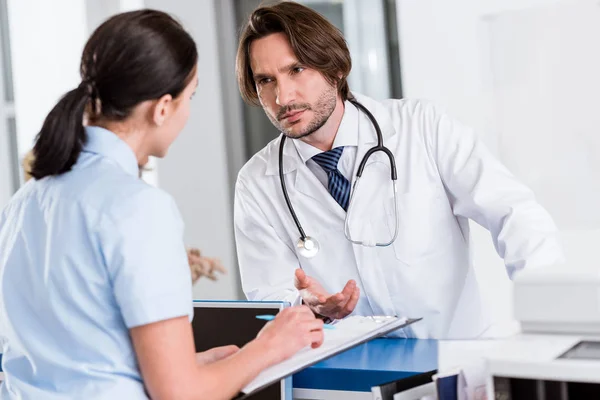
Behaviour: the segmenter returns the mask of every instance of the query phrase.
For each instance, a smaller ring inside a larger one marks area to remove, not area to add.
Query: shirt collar
[[[358,109],[348,101],[345,101],[344,106],[344,113],[333,144],[333,148],[344,146],[358,146]],[[299,139],[294,139],[292,140],[303,162],[305,163],[316,155],[322,152],[321,150]]]
[[[139,176],[139,169],[136,157],[132,149],[121,139],[117,135],[106,129],[96,126],[85,126],[85,132],[87,137],[87,141],[83,148],[84,152],[94,153],[108,158],[116,162],[128,173],[135,176]]]

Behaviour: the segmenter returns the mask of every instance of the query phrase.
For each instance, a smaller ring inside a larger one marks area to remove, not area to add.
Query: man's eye
[[[295,74],[302,72],[305,68],[303,67],[296,67],[291,71]]]

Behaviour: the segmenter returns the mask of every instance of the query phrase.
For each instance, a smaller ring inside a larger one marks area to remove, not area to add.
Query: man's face
[[[301,65],[294,53],[284,33],[276,33],[254,41],[250,46],[250,61],[256,87],[260,102],[266,114],[274,125],[288,137],[298,139],[309,135],[323,126],[334,110],[337,102],[337,88],[329,83],[318,71]]]

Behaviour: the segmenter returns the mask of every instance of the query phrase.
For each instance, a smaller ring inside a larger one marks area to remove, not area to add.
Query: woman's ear
[[[173,104],[173,99],[170,94],[166,94],[157,100],[154,106],[152,115],[153,123],[157,126],[162,126],[169,115],[171,111]]]

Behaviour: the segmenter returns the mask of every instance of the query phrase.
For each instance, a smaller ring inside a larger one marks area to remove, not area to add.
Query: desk
[[[294,399],[311,400],[315,399],[324,400],[371,400],[371,387],[383,383],[408,377],[420,373],[437,369],[438,355],[438,340],[408,339],[376,339],[352,349],[306,369],[293,376]]]

